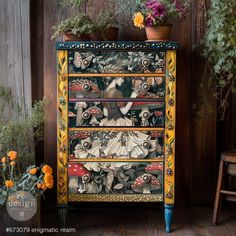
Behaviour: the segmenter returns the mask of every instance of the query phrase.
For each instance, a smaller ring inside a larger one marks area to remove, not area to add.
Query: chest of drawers
[[[165,210],[166,231],[170,233],[173,214],[174,198],[175,148],[175,99],[176,77],[176,54],[177,44],[172,42],[59,42],[56,44],[57,54],[57,69],[58,99],[57,144],[58,148],[57,163],[57,192],[59,211],[63,219],[69,202],[164,202]]]

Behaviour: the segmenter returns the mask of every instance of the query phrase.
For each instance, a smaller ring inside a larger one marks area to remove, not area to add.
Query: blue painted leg
[[[175,206],[171,205],[165,204],[165,218],[166,228],[166,232],[169,233],[171,232],[171,225],[173,221],[173,207]]]

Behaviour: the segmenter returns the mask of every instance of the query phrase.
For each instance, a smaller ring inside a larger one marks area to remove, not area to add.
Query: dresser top
[[[59,50],[74,50],[78,49],[83,50],[133,50],[175,50],[178,48],[178,44],[179,43],[170,41],[166,42],[157,42],[151,41],[153,42],[137,41],[90,41],[88,42],[82,41],[78,42],[56,42],[56,49]]]

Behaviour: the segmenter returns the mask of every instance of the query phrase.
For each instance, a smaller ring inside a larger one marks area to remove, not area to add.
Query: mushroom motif
[[[155,102],[134,102],[130,110],[140,110],[141,108],[141,114],[140,112],[139,117],[141,117],[141,126],[149,126],[149,124],[148,120],[151,116],[152,114],[149,110],[149,108],[157,108],[160,106]]]
[[[155,190],[159,190],[161,186],[160,181],[159,179],[158,179],[154,176],[150,174],[144,174],[141,176],[139,176],[131,186],[132,190],[139,193],[151,193],[151,191]]]
[[[70,138],[71,140],[80,139],[85,139],[89,137],[90,133],[87,131],[74,131],[70,134]]]
[[[100,91],[97,85],[91,81],[90,80],[86,80],[76,79],[77,80],[72,80],[69,84],[69,91],[76,94],[76,98],[79,95],[83,97],[98,97]]]
[[[155,163],[152,163],[146,166],[145,170],[144,170],[146,173],[158,175],[162,173],[163,171],[163,164],[158,162],[153,162]]]
[[[86,102],[76,102],[75,106],[74,107],[75,110],[77,110],[76,119],[76,126],[81,126],[83,123],[82,115],[83,111],[83,109],[87,108],[87,106]]]
[[[100,108],[96,106],[94,106],[87,109],[87,110],[83,112],[82,117],[84,119],[89,119],[91,116],[90,122],[89,124],[93,126],[97,126],[99,123],[97,119],[97,118],[101,118],[103,115],[103,114]]]
[[[90,171],[85,168],[83,164],[79,163],[70,163],[68,166],[68,176],[70,177],[69,180],[69,188],[73,190],[73,191],[75,190],[79,192],[79,193],[83,193],[85,190],[85,184],[89,182],[91,179],[91,175]],[[79,178],[81,178],[82,179],[83,187],[79,186]]]

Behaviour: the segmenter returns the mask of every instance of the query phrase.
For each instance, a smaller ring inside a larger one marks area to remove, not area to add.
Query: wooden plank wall
[[[31,77],[30,54],[30,37],[29,18],[30,20],[29,11],[29,0],[0,0],[0,32],[1,30],[0,39],[0,85],[7,88],[11,88],[13,95],[19,98],[22,97],[23,99],[23,109],[25,110],[30,109],[31,105]],[[4,111],[7,118],[8,117],[14,115],[10,107],[8,110]]]
[[[204,68],[204,62],[198,53],[192,53],[193,46],[200,41],[204,31],[205,0],[193,0],[190,14],[185,19],[175,23],[173,30],[173,40],[179,41],[181,45],[178,55],[178,60],[177,71],[178,75],[177,90],[177,130],[176,143],[177,147],[176,154],[176,200],[178,205],[211,203],[214,195],[215,179],[216,155],[215,151],[216,145],[215,101],[208,95],[207,99],[213,112],[203,116],[203,120],[195,120],[191,113],[192,106],[199,97],[198,93],[196,93],[195,82],[200,79]],[[47,111],[48,115],[48,119],[45,126],[45,162],[51,164],[56,171],[56,70],[56,53],[54,47],[55,42],[50,39],[52,32],[51,27],[66,17],[68,13],[62,10],[58,4],[58,0],[44,0],[42,4],[37,4],[42,0],[31,0],[36,2],[37,9],[40,13],[40,6],[43,13],[42,18],[36,14],[36,16],[32,15],[32,19],[43,22],[43,30],[40,26],[39,31],[42,31],[42,42],[43,48],[36,48],[31,52],[41,58],[41,62],[40,69],[43,65],[43,94],[49,99],[49,105]],[[128,21],[129,28],[121,26],[119,40],[145,40],[144,32],[138,30],[133,27],[131,21]],[[87,7],[88,14],[92,16],[97,14],[98,10],[104,7],[104,0],[100,0],[94,1],[90,0]],[[209,94],[209,91],[203,87],[202,90],[203,94]],[[52,200],[55,204],[55,191]],[[119,16],[122,22],[123,17]],[[31,39],[34,40],[34,34]]]

